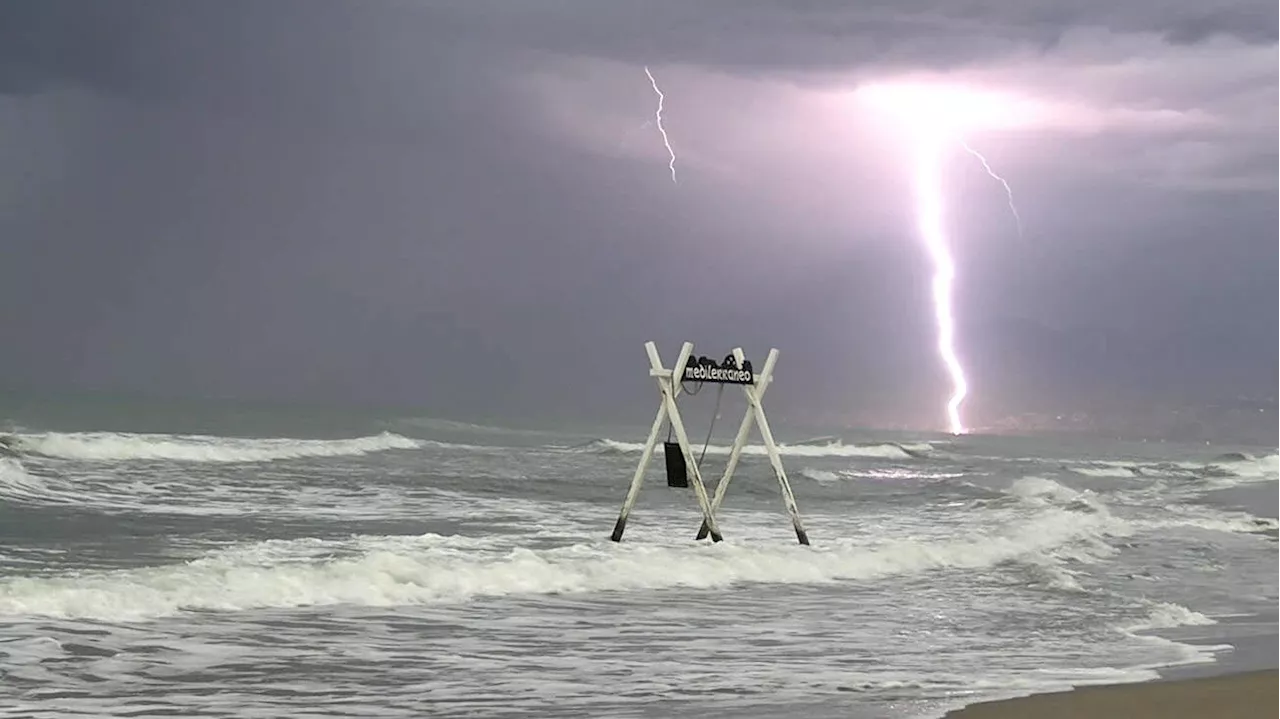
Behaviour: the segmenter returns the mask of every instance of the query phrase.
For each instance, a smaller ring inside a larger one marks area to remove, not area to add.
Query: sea
[[[783,716],[926,719],[971,702],[1091,684],[1151,680],[1174,666],[1212,667],[1232,656],[1232,632],[1275,635],[1277,600],[1277,447],[840,430],[810,435],[774,419],[783,464],[812,545],[799,545],[759,438],[747,448],[718,517],[724,542],[696,541],[701,516],[692,489],[667,486],[660,447],[620,543],[609,538],[639,459],[656,400],[631,426],[503,427],[388,412],[175,405],[157,409],[126,403],[0,406],[0,717],[590,717]],[[688,429],[709,485],[718,482],[743,407],[727,402],[708,438],[709,413]]]

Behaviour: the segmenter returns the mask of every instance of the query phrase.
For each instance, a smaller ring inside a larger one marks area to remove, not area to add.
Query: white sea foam
[[[1104,500],[1104,496],[1087,489],[1076,490],[1053,480],[1033,476],[1016,480],[1005,492],[1032,506],[1054,506],[1096,513],[1113,518],[1133,532],[1174,530],[1184,536],[1186,528],[1237,535],[1272,535],[1280,526],[1276,519],[1260,517],[1241,511],[1224,509],[1197,503],[1168,503],[1158,506],[1141,503],[1139,507],[1128,506],[1119,518]],[[1058,559],[1071,559],[1091,564],[1099,556],[1115,555],[1117,549],[1097,540],[1076,547],[1064,548],[1055,554]],[[1125,501],[1143,493],[1119,491],[1111,498]]]
[[[54,502],[64,503],[74,500],[64,493],[52,487],[42,479],[29,473],[17,459],[6,457],[0,459],[0,497],[14,500],[45,503]]]
[[[1167,629],[1185,626],[1203,626],[1217,624],[1216,620],[1178,604],[1166,602],[1153,602],[1146,618],[1137,623],[1124,627],[1125,631],[1134,633],[1159,629]]]
[[[1091,490],[1077,490],[1050,479],[1034,476],[1016,479],[1008,488],[1007,492],[1025,502],[1035,505],[1060,505],[1103,512],[1109,511],[1101,497]]]
[[[786,456],[811,457],[855,457],[889,459],[909,459],[928,452],[931,448],[927,443],[905,444],[884,443],[863,445],[848,445],[837,441],[826,444],[777,445],[780,454]],[[591,450],[624,453],[638,453],[644,450],[644,443],[626,442],[609,439],[600,439],[586,446]],[[767,454],[765,445],[746,445],[742,451],[744,455],[762,456]],[[709,445],[706,450],[708,455],[727,455],[732,447],[723,445]]]
[[[1084,476],[1099,478],[1184,478],[1201,480],[1207,488],[1221,488],[1243,483],[1280,479],[1280,462],[1275,454],[1258,457],[1240,453],[1233,453],[1213,460],[1200,462],[1184,461],[1146,461],[1102,460],[1069,464],[1071,472]]]
[[[1073,472],[1085,476],[1099,478],[1133,478],[1140,475],[1140,471],[1135,467],[1123,466],[1078,466],[1071,468]]]
[[[1135,530],[1190,528],[1234,534],[1259,534],[1278,531],[1280,524],[1276,519],[1257,516],[1243,511],[1223,509],[1206,504],[1169,502],[1158,507],[1144,504],[1138,516],[1131,511],[1125,521]],[[1100,494],[1088,489],[1077,490],[1050,479],[1032,476],[1016,479],[1006,491],[1026,503],[1037,506],[1058,506],[1107,513],[1111,513],[1111,509]],[[1144,493],[1119,491],[1113,496],[1123,499],[1130,499]]]
[[[183,564],[51,578],[13,578],[0,581],[0,615],[40,615],[135,621],[170,615],[188,609],[235,611],[258,608],[345,604],[381,606],[459,602],[482,596],[652,590],[666,588],[708,588],[760,583],[805,584],[868,579],[951,568],[980,569],[1024,557],[1039,557],[1076,542],[1129,532],[1124,523],[1104,515],[1090,515],[1053,508],[1021,521],[1006,522],[997,530],[949,539],[835,542],[821,549],[728,542],[715,545],[617,545],[610,543],[575,544],[547,550],[520,548],[498,551],[482,546],[464,548],[440,542],[406,547],[403,538],[375,542],[325,555],[316,544],[242,549]]]
[[[1272,480],[1280,479],[1280,455],[1271,454],[1261,457],[1255,457],[1248,455],[1240,455],[1238,459],[1231,459],[1226,461],[1209,463],[1208,467],[1219,469],[1237,477],[1252,479]]]
[[[808,468],[802,468],[799,475],[823,484],[830,484],[840,481],[841,476],[835,472],[827,470]]]
[[[355,455],[398,449],[411,449],[423,446],[420,441],[385,432],[374,436],[328,440],[277,438],[262,439],[222,437],[199,435],[148,434],[104,432],[62,433],[51,432],[36,434],[19,434],[12,437],[17,450],[45,456],[95,461],[148,460],[165,460],[216,463],[263,462],[283,459]]]
[[[833,484],[837,482],[865,479],[897,481],[902,480],[931,480],[960,478],[966,475],[962,472],[944,472],[901,467],[865,467],[846,469],[835,471],[806,467],[801,468],[799,475],[822,484]]]

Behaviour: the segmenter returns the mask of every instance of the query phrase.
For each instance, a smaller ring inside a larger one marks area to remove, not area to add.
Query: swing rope
[[[717,394],[714,410],[702,450],[697,460],[697,467],[700,469],[711,439],[716,421],[719,417],[722,397],[724,392],[725,384],[719,384]],[[685,389],[685,393],[690,396],[696,395],[701,388],[703,383],[698,382],[693,391]],[[671,423],[668,419],[668,429],[667,442],[671,443],[673,428]]]
[[[721,400],[725,386],[725,384],[719,384],[715,406],[703,448],[698,460],[698,467],[701,468],[703,458],[704,458],[713,432],[716,420],[720,412]]]

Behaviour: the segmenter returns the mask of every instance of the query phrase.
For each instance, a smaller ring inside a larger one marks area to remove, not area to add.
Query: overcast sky
[[[1011,184],[1026,231],[1020,237],[1001,188],[962,150],[945,157],[946,228],[957,259],[958,346],[974,390],[967,410],[976,418],[1109,400],[1141,405],[1177,395],[1200,401],[1246,393],[1275,395],[1277,364],[1277,5],[1266,0],[1054,0],[810,0],[578,0],[81,2],[6,0],[0,4],[0,317],[3,384],[18,387],[410,404],[441,414],[535,413],[544,401],[561,417],[652,412],[642,342],[654,338],[670,357],[685,338],[716,357],[741,344],[752,358],[782,350],[772,402],[791,410],[942,426],[947,380],[936,354],[928,256],[916,231],[909,138],[855,100],[862,85],[913,78],[1002,92],[1044,109],[1035,121],[965,136]],[[645,64],[665,91],[664,124],[677,155],[678,184],[672,184]]]

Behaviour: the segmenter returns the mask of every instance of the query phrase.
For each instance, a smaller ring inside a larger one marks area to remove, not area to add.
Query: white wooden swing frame
[[[682,390],[685,368],[693,354],[693,343],[684,343],[672,369],[663,366],[654,341],[644,343],[650,366],[649,375],[655,379],[661,397],[661,401],[611,537],[616,543],[621,541],[629,515],[637,499],[664,422],[669,421],[688,470],[690,482],[703,516],[703,522],[696,539],[703,539],[709,535],[713,542],[723,541],[715,516],[723,501],[753,425],[758,425],[761,438],[780,489],[785,508],[791,519],[798,542],[808,546],[809,540],[802,523],[796,502],[762,404],[762,399],[771,382],[778,354],[777,348],[771,349],[760,372],[755,374],[751,384],[740,384],[748,404],[733,444],[723,473],[715,488],[714,497],[709,498],[676,401]],[[732,354],[739,368],[745,366],[742,348],[734,348]]]

